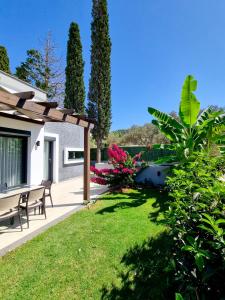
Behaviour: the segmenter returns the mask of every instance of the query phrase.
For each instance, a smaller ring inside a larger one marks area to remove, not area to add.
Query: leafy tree
[[[107,144],[109,145],[113,144],[117,144],[121,146],[136,145],[142,146],[157,144],[167,144],[170,142],[165,137],[159,130],[159,129],[152,124],[148,123],[146,125],[140,126],[135,125],[128,129],[124,130],[119,130],[111,132],[108,137],[106,141]]]
[[[82,46],[80,37],[80,33],[78,24],[72,22],[70,26],[69,33],[69,37],[67,45],[67,63],[66,70],[65,95],[64,106],[67,108],[73,108],[77,113],[82,114],[84,113],[85,103],[85,98],[84,73],[84,62],[82,56]]]
[[[47,35],[42,43],[41,50],[31,49],[27,51],[27,57],[25,61],[21,63],[21,65],[16,68],[16,76],[21,79],[33,85],[46,91],[49,100],[55,100],[59,101],[62,93],[62,89],[64,85],[64,80],[62,74],[60,62],[60,58],[56,57],[55,51],[56,47],[52,39],[51,31]]]
[[[153,124],[157,126],[162,133],[171,141],[173,149],[175,149],[178,157],[178,159],[184,159],[190,156],[194,151],[198,151],[203,149],[210,153],[213,144],[221,145],[225,144],[224,132],[225,130],[225,116],[223,110],[218,111],[210,107],[206,109],[200,114],[200,103],[197,99],[194,93],[197,87],[197,81],[190,75],[186,77],[182,90],[179,113],[180,120],[177,120],[172,116],[159,111],[151,107],[148,108],[149,113],[153,115],[157,119],[152,121]]]
[[[1,70],[7,73],[10,73],[9,63],[9,59],[6,48],[4,46],[0,46],[0,70]]]
[[[91,26],[92,33],[91,36],[92,41],[91,52],[91,75],[89,84],[88,103],[87,112],[89,116],[97,121],[92,133],[97,145],[97,162],[101,161],[101,150],[104,139],[108,136],[111,124],[111,69],[110,65],[111,47],[111,43],[109,33],[109,25],[107,7],[107,0],[93,0],[92,17],[93,18]]]
[[[22,80],[23,80],[35,86],[44,90],[46,89],[46,86],[44,80],[44,62],[43,58],[41,54],[38,50],[32,49],[31,50],[27,50],[27,57],[25,62],[22,62],[20,66],[16,68],[16,76]]]

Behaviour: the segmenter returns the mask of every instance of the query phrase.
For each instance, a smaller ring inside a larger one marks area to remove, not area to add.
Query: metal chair
[[[18,216],[21,229],[22,232],[23,230],[21,218],[21,214],[20,199],[21,199],[20,194],[18,194],[16,195],[8,196],[0,199],[0,221],[7,220],[5,219],[9,219],[11,220],[10,224],[12,225],[14,220],[14,216]]]
[[[45,197],[45,188],[43,187],[37,189],[29,191],[26,198],[25,197],[23,198],[25,202],[21,203],[20,202],[20,207],[26,211],[27,221],[27,225],[29,229],[29,211],[34,209],[39,208],[39,215],[40,213],[40,208],[45,216],[45,220],[46,218]]]
[[[46,197],[50,197],[50,199],[52,207],[53,207],[53,202],[51,193],[52,181],[48,180],[42,180],[41,185],[42,186],[46,187],[45,188],[45,200],[46,198]]]

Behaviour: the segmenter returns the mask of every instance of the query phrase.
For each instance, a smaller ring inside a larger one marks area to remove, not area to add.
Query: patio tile
[[[54,206],[52,209],[49,197],[46,200],[46,207],[47,219],[45,219],[43,215],[38,215],[38,209],[36,216],[31,210],[30,221],[30,227],[28,230],[26,222],[26,216],[23,217],[23,232],[20,231],[20,227],[16,218],[15,225],[10,227],[9,222],[0,224],[0,255],[3,255],[7,252],[17,247],[55,224],[56,224],[70,215],[83,207],[83,177],[76,177],[76,178],[56,184],[53,184],[52,189],[53,202]],[[106,187],[101,186],[91,183],[91,200],[107,190]]]

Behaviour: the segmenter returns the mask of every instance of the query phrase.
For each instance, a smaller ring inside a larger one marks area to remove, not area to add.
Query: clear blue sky
[[[203,107],[213,104],[225,106],[225,0],[108,0],[112,46],[112,112],[113,118],[112,129],[126,128],[134,124],[143,124],[150,121],[150,117],[147,112],[147,107],[152,106],[167,112],[178,109],[181,87],[186,74],[193,74],[199,82],[197,95]],[[0,44],[7,47],[10,58],[11,70],[14,71],[16,66],[25,58],[26,49],[38,47],[40,38],[44,37],[48,30],[52,31],[55,40],[59,47],[59,51],[65,59],[66,53],[66,45],[69,25],[71,21],[79,22],[84,53],[85,67],[85,83],[87,92],[90,69],[90,40],[91,0],[10,0],[1,0],[0,11]]]

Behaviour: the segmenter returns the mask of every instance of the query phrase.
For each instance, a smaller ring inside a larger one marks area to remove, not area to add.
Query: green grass
[[[128,288],[123,286],[126,282],[122,274],[129,274],[129,278],[133,276],[128,273],[129,265],[135,265],[135,254],[130,263],[124,263],[124,257],[136,249],[147,248],[144,244],[149,238],[153,238],[163,231],[164,227],[155,221],[163,207],[166,196],[153,190],[131,190],[124,194],[117,193],[104,195],[99,201],[89,209],[83,209],[45,232],[14,251],[0,258],[0,299],[55,299],[75,299],[84,300],[105,298],[110,299],[132,299],[121,296]],[[129,286],[129,290],[133,292],[133,286]],[[117,292],[118,296],[114,298]]]

